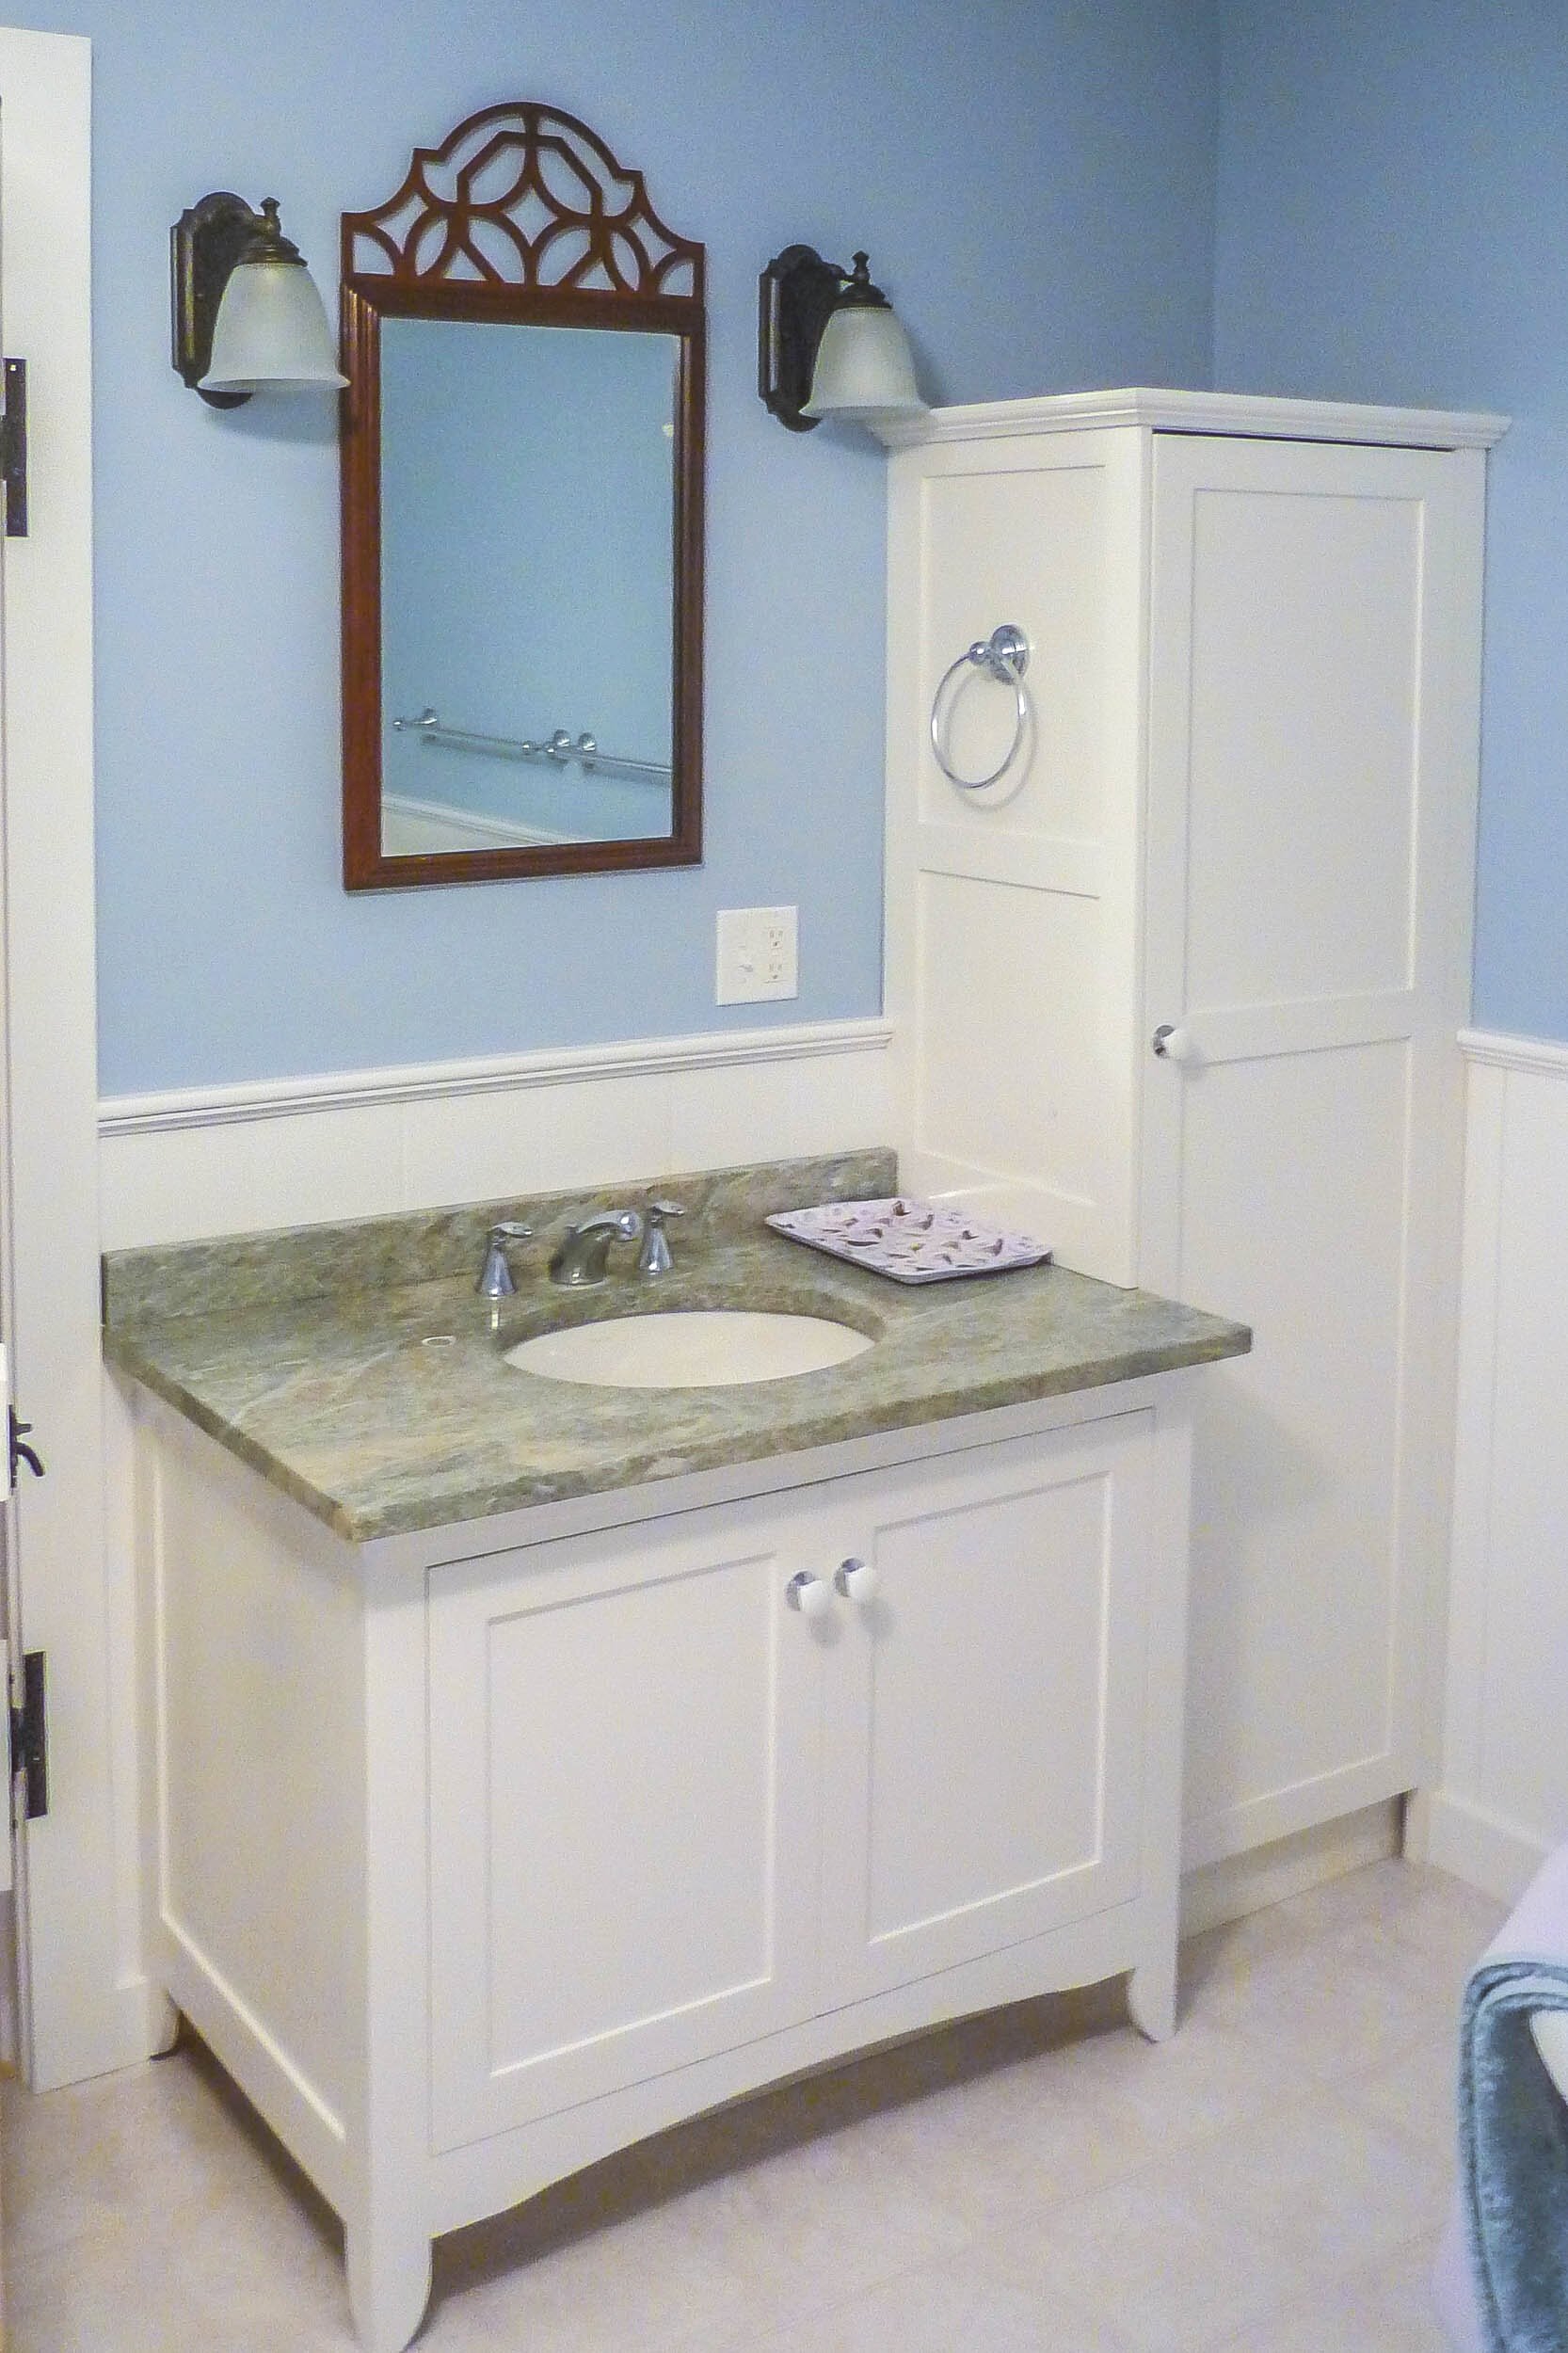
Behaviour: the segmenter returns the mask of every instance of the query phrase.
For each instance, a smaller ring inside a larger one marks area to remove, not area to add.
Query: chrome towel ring
[[[930,724],[932,750],[939,767],[952,784],[965,791],[977,791],[1000,781],[1020,751],[1032,710],[1023,680],[1030,659],[1029,640],[1018,625],[1001,624],[984,641],[976,641],[950,665],[938,683],[933,701]],[[942,746],[943,700],[952,680],[969,666],[983,671],[996,682],[1012,687],[1016,697],[1016,715],[1013,739],[1000,765],[987,775],[974,779],[960,775],[950,765]]]

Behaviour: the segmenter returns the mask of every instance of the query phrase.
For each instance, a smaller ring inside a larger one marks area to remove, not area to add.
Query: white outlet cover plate
[[[797,908],[786,906],[720,910],[717,915],[715,1000],[720,1004],[783,1000],[798,996]]]

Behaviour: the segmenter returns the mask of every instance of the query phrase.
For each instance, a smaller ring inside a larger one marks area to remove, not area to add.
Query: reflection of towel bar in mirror
[[[574,739],[564,728],[541,742],[494,736],[444,725],[429,707],[414,717],[397,717],[392,720],[393,730],[413,732],[429,744],[520,760],[553,763],[579,762],[585,773],[668,786],[672,778],[670,766],[602,752],[591,733],[584,731]]]

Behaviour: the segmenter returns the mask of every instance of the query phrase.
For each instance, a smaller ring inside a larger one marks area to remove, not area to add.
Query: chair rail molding
[[[104,1248],[113,1248],[502,1196],[521,1190],[606,1182],[645,1173],[796,1156],[888,1141],[893,1128],[891,1024],[879,1016],[746,1029],[106,1097],[99,1109]]]
[[[1467,1028],[1459,1033],[1460,1048],[1469,1064],[1568,1080],[1568,1044],[1533,1037]]]

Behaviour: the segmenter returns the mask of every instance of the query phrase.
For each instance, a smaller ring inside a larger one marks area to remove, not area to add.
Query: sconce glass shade
[[[228,279],[214,327],[210,365],[198,389],[242,394],[296,386],[343,388],[348,380],[339,372],[333,340],[323,300],[306,267],[297,261],[264,259],[238,263]]]
[[[924,413],[926,408],[916,380],[912,355],[906,333],[893,311],[883,303],[848,302],[833,311],[824,330],[818,351],[809,397],[801,413],[811,420],[831,417],[862,422],[884,416]]]

